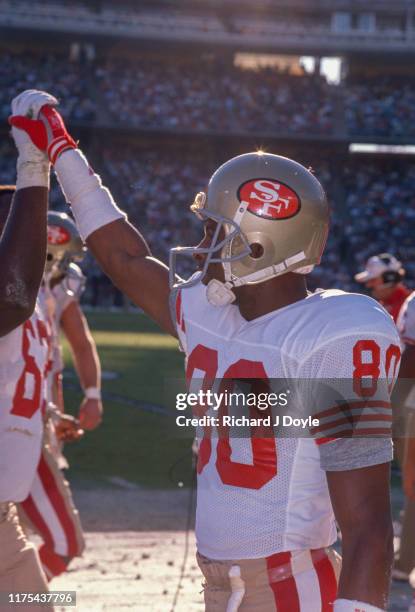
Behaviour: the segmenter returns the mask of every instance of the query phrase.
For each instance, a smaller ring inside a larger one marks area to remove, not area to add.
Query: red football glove
[[[61,153],[69,149],[74,149],[78,146],[67,131],[63,120],[60,114],[52,106],[46,105],[41,108],[39,115],[40,119],[34,120],[22,115],[17,115],[9,117],[9,124],[26,132],[35,146],[41,150],[47,152],[50,162],[54,164]]]

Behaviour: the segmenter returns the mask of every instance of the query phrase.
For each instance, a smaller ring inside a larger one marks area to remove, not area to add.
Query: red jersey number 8
[[[37,330],[39,339],[37,339],[35,330],[32,321],[28,320],[23,324],[22,341],[22,352],[25,366],[17,383],[12,407],[11,414],[30,419],[40,407],[42,379],[42,374],[37,365],[34,357],[29,352],[31,344],[31,339],[43,343],[45,339],[45,334],[41,322],[38,322]],[[27,396],[27,387],[31,376],[33,383],[33,389],[30,397]]]

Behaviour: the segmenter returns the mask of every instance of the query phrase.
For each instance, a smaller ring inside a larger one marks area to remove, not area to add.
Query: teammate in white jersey
[[[86,279],[75,262],[81,260],[85,250],[74,223],[65,213],[48,212],[48,245],[45,278],[46,299],[45,304],[49,314],[52,330],[52,358],[47,378],[49,400],[56,408],[59,415],[65,412],[62,388],[63,361],[60,334],[62,329],[69,342],[84,393],[79,412],[79,425],[82,429],[93,430],[101,423],[102,408],[100,386],[100,363],[95,344],[79,303]],[[39,551],[39,556],[46,575],[49,580],[65,571],[73,558],[82,555],[85,546],[79,514],[74,504],[69,484],[61,470],[69,466],[61,451],[61,438],[57,437],[54,424],[56,417],[55,412],[47,424],[41,459],[30,494],[18,507],[24,523],[40,535],[43,541]]]
[[[47,324],[36,300],[44,269],[46,252],[46,221],[49,181],[49,162],[46,155],[33,146],[26,133],[13,127],[12,134],[19,153],[17,165],[17,186],[4,186],[0,188],[0,259],[1,263],[0,292],[0,496],[0,609],[5,612],[15,609],[15,605],[9,605],[8,593],[47,592],[48,588],[34,548],[26,539],[18,519],[15,504],[26,497],[32,483],[40,451],[43,428],[42,415],[45,398],[45,373],[49,351]],[[45,94],[33,96],[29,93],[12,101],[12,112],[37,117],[42,106],[55,99]],[[24,610],[52,609],[50,605],[25,605]]]
[[[392,454],[389,393],[399,365],[399,338],[392,321],[385,311],[370,298],[329,291],[308,297],[304,275],[320,261],[328,230],[328,207],[323,189],[313,174],[292,160],[261,152],[238,156],[220,167],[210,180],[207,194],[198,193],[192,209],[204,223],[205,235],[198,248],[172,249],[170,270],[152,257],[147,244],[118,208],[69,135],[56,109],[48,108],[39,122],[12,117],[13,124],[25,128],[39,148],[46,148],[67,199],[71,204],[80,233],[114,283],[169,333],[179,337],[186,356],[188,377],[193,375],[207,389],[213,381],[230,389],[242,378],[263,386],[276,377],[312,381],[297,410],[307,412],[309,403],[315,402],[320,420],[314,437],[275,438],[271,428],[254,431],[252,437],[233,437],[225,426],[205,430],[199,451],[197,524],[198,560],[205,577],[205,599],[207,612],[281,612],[354,611],[380,610],[386,607],[392,558],[392,533],[389,492],[389,473]],[[353,393],[346,404],[326,404],[326,395],[313,396],[314,380],[330,377],[352,381]],[[195,257],[201,271],[184,284],[175,274],[175,259],[180,253]],[[334,515],[342,532],[343,566],[337,589],[338,559],[328,547],[335,541]],[[170,316],[170,294],[176,315]]]

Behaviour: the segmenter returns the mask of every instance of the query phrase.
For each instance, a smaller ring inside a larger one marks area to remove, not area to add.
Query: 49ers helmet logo
[[[272,179],[256,178],[245,182],[238,188],[238,198],[241,203],[243,201],[248,203],[248,211],[255,215],[265,219],[274,220],[286,219],[292,217],[298,213],[301,207],[301,202],[299,197],[294,190],[282,182]]]
[[[47,232],[47,240],[48,244],[55,245],[59,246],[60,245],[68,243],[72,239],[69,233],[64,227],[56,225],[48,225]]]

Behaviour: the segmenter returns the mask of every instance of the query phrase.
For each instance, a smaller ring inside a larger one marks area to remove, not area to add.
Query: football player
[[[10,592],[41,593],[49,590],[34,547],[27,540],[19,522],[15,504],[26,497],[31,486],[39,458],[43,431],[42,410],[45,398],[45,372],[49,352],[47,323],[36,299],[44,270],[46,251],[46,219],[49,183],[49,162],[47,156],[32,144],[24,131],[13,127],[12,134],[19,153],[17,165],[17,185],[0,187],[0,259],[2,263],[0,279],[0,374],[1,380],[0,407],[0,592],[3,596]],[[56,100],[47,94],[28,92],[12,100],[12,112],[37,118],[42,106]],[[26,610],[51,609],[52,605],[25,605]],[[0,608],[5,611],[14,609],[15,605],[3,599]]]
[[[93,430],[101,423],[102,411],[100,384],[100,363],[95,344],[79,303],[79,299],[84,289],[86,279],[75,262],[81,260],[85,250],[74,223],[65,213],[48,212],[48,244],[45,273],[45,304],[49,314],[52,331],[52,356],[47,378],[48,384],[48,395],[52,408],[47,425],[40,464],[29,496],[19,507],[23,523],[42,537],[43,543],[38,552],[46,576],[50,580],[65,571],[73,558],[82,554],[85,545],[78,511],[74,505],[69,485],[61,471],[69,466],[61,451],[61,444],[64,440],[54,409],[60,414],[65,413],[62,386],[63,363],[60,336],[61,328],[69,342],[84,395],[79,412],[79,425],[81,429],[75,437],[69,432],[69,442],[80,438],[82,429]]]
[[[103,411],[101,397],[101,368],[98,353],[86,319],[82,312],[79,301],[85,287],[86,279],[77,263],[82,260],[86,250],[74,223],[67,214],[50,211],[48,215],[48,247],[45,279],[50,288],[53,300],[51,308],[57,331],[62,330],[69,343],[73,356],[76,369],[84,395],[79,411],[80,426],[86,430],[93,430],[101,423]],[[53,400],[63,411],[61,385],[63,366],[60,341],[56,345],[51,379],[54,383]]]
[[[376,611],[386,609],[392,558],[392,533],[389,486],[391,456],[389,391],[400,360],[399,337],[390,316],[369,297],[335,291],[307,294],[305,275],[320,261],[327,235],[329,211],[323,188],[311,172],[291,159],[260,152],[241,155],[225,163],[212,175],[207,192],[198,195],[191,209],[204,224],[204,236],[198,247],[177,248],[171,251],[170,270],[154,258],[141,234],[129,223],[66,130],[62,119],[54,108],[45,108],[39,121],[13,116],[11,123],[27,131],[36,145],[47,151],[68,201],[72,207],[80,234],[114,283],[166,331],[179,338],[186,355],[187,378],[198,380],[206,390],[213,380],[229,389],[239,378],[266,383],[271,379],[352,379],[354,396],[348,401],[348,420],[336,404],[326,405],[320,396],[321,423],[315,437],[274,437],[271,429],[266,437],[230,437],[227,427],[207,428],[200,435],[196,529],[199,565],[205,577],[206,611],[276,612],[315,611]],[[176,276],[176,260],[179,254],[194,257],[200,270],[185,283]],[[342,531],[343,566],[338,584],[339,559],[330,547],[336,539],[335,516]],[[341,437],[348,424],[355,423],[355,437]],[[311,397],[304,395],[301,400],[306,406]],[[380,383],[390,378],[389,387]]]

